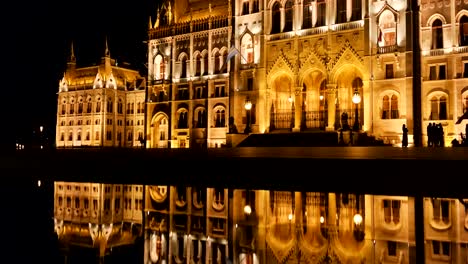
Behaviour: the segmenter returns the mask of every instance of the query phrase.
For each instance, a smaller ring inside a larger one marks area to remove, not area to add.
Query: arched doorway
[[[162,113],[156,115],[151,123],[151,139],[152,137],[151,144],[152,142],[151,147],[154,148],[168,148],[169,132],[168,130],[169,124],[168,118],[166,114]]]

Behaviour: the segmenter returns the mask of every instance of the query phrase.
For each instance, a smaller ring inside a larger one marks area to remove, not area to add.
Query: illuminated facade
[[[136,147],[142,145],[139,139],[143,139],[145,122],[144,120],[146,79],[140,75],[137,71],[117,65],[116,59],[112,59],[106,42],[106,49],[99,65],[77,68],[73,47],[67,63],[67,69],[59,83],[57,115],[56,148],[77,147]]]
[[[142,235],[143,207],[143,185],[106,184],[96,183],[61,182],[54,182],[54,230],[57,235],[60,244],[67,245],[63,248],[69,248],[73,246],[96,250],[96,258],[102,258],[111,253],[112,248],[124,246],[133,245],[138,237]]]
[[[446,143],[463,132],[467,121],[456,124],[468,107],[468,4],[462,1],[420,2],[420,27],[411,27],[413,16],[409,1],[331,1],[256,0],[208,1],[187,0],[183,1],[165,1],[158,9],[155,20],[150,18],[148,34],[148,103],[146,138],[147,147],[219,147],[225,144],[232,125],[236,126],[238,132],[268,133],[276,130],[299,131],[319,129],[331,131],[349,127],[370,134],[387,142],[397,144],[401,142],[403,123],[409,128],[410,144],[413,139],[413,120],[421,120],[422,143],[427,144],[426,126],[430,123],[442,124]],[[413,74],[413,36],[421,33],[421,73]],[[421,89],[413,89],[413,77],[421,78]],[[413,103],[413,91],[421,91],[421,102]],[[421,107],[421,117],[415,117],[414,107]],[[245,102],[250,102],[251,109],[246,110]],[[230,53],[233,44],[236,49]]]

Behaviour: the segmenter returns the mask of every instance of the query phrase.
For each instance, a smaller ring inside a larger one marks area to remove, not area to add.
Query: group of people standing
[[[441,123],[437,124],[434,122],[428,124],[427,129],[428,143],[428,147],[445,147],[444,138],[444,130]],[[468,132],[468,124],[466,124],[465,131],[465,135],[460,132],[461,144],[456,138],[452,140],[452,146],[468,146],[468,142],[467,138]],[[404,123],[402,126],[402,147],[408,147],[408,129]]]
[[[444,131],[441,123],[437,124],[434,121],[433,123],[429,123],[427,127],[428,143],[428,147],[444,147]]]

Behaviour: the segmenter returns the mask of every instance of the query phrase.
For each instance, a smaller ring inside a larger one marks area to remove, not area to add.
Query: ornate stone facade
[[[404,1],[314,1],[274,0],[188,1],[164,1],[157,13],[155,22],[150,18],[148,49],[148,103],[146,139],[148,147],[217,147],[226,144],[230,116],[239,132],[268,133],[278,129],[296,132],[316,129],[335,130],[343,128],[343,122],[354,128],[383,140],[387,143],[400,144],[402,135],[401,126],[407,124],[411,144],[418,125],[423,144],[427,141],[426,127],[428,123],[440,123],[444,129],[445,142],[449,142],[463,132],[467,121],[456,122],[468,108],[468,63],[464,58],[468,52],[468,24],[467,4],[462,1],[420,2],[420,27],[412,27],[413,13],[410,2]],[[412,44],[415,34],[419,33],[421,37],[421,51],[414,53]],[[413,54],[421,58],[420,72],[414,73]],[[421,88],[413,89],[413,78],[421,78]],[[414,93],[419,93],[422,102],[414,102]],[[251,103],[251,110],[246,110],[244,106],[247,101]]]

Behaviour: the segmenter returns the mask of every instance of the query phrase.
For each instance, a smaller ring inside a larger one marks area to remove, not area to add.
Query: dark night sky
[[[119,62],[130,62],[132,67],[139,70],[146,75],[144,66],[147,48],[143,42],[146,38],[149,15],[154,20],[159,0],[135,0],[131,1],[117,0],[47,0],[43,1],[29,0],[23,1],[15,0],[7,24],[14,25],[11,29],[13,34],[13,49],[16,51],[12,57],[13,65],[11,78],[17,110],[15,109],[16,118],[14,118],[16,136],[28,136],[41,125],[49,128],[51,133],[55,133],[56,115],[58,82],[63,75],[72,40],[74,46],[78,67],[98,63],[100,58],[104,53],[105,41],[107,36],[111,56]]]

